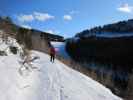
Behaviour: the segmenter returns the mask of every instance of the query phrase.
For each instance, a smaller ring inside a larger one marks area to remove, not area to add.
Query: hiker
[[[54,47],[52,46],[51,45],[50,52],[50,61],[53,62],[54,62],[56,52]]]

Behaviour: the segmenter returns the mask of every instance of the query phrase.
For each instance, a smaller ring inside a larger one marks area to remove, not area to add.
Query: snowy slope
[[[65,65],[60,62],[61,61],[56,60],[54,64],[49,61],[49,56],[43,53],[35,51],[32,51],[32,57],[38,56],[40,58],[32,62],[33,67],[34,68],[29,70],[25,69],[20,72],[19,69],[21,65],[21,63],[19,63],[21,60],[19,55],[14,55],[10,53],[9,54],[8,56],[0,56],[0,100],[121,100],[120,98],[112,94],[111,91],[95,81],[80,73],[69,68]],[[0,48],[5,46],[1,45],[0,44]]]
[[[100,37],[113,38],[128,37],[133,36],[133,35],[132,31],[131,33],[124,33],[112,32],[114,33],[110,32],[103,32],[100,34],[95,35],[98,37]]]
[[[100,37],[111,38],[115,38],[128,37],[132,37],[133,36],[133,32],[121,32],[123,33],[119,32],[101,32],[99,33],[95,33],[96,37]],[[93,34],[87,33],[86,34],[82,34],[81,37],[83,37],[87,38],[91,36]],[[75,41],[76,39],[77,38],[79,37],[74,37]]]

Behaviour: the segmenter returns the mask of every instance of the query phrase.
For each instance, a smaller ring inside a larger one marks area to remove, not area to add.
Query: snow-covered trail
[[[54,64],[49,61],[49,56],[43,53],[33,51],[33,56],[38,56],[41,58],[33,62],[34,67],[37,67],[37,69],[33,69],[30,71],[24,70],[22,75],[21,76],[18,70],[20,66],[21,65],[17,62],[20,60],[19,56],[15,55],[4,56],[0,56],[0,100],[121,100],[121,99],[111,93],[112,92],[100,84],[84,75],[67,67],[67,66],[60,62],[61,61],[56,60]]]

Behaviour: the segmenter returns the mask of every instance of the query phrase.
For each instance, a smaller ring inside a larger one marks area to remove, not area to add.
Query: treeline
[[[116,22],[118,23],[109,24],[102,26],[95,27],[89,30],[85,30],[81,32],[76,34],[76,36],[81,37],[85,35],[89,35],[102,34],[104,32],[106,32],[117,33],[115,32],[120,33],[129,33],[133,32],[133,19],[129,19],[131,20]]]
[[[32,48],[34,44],[32,40],[33,37],[36,37],[36,39],[45,40],[49,42],[50,41],[64,41],[64,37],[63,37],[59,35],[52,34],[44,32],[34,29],[30,29],[24,28],[18,25],[14,24],[11,18],[7,16],[3,17],[0,16],[0,30],[1,30],[6,34],[9,36],[16,38],[20,44],[24,44],[23,45],[27,47],[25,48],[31,49],[32,49]]]
[[[104,65],[112,65],[108,67],[113,67],[110,69],[119,70],[123,70],[129,72],[133,71],[132,70],[133,60],[133,37],[113,38],[107,39],[109,38],[95,38],[92,37],[88,38],[80,39],[77,41],[70,40],[67,42],[66,49],[69,54],[75,61],[83,63],[85,62],[89,63],[92,62]]]
[[[17,33],[16,38],[19,43],[23,45],[28,49],[32,49],[32,44],[33,46],[32,41],[31,34],[32,36],[32,34],[30,30],[23,28],[19,28]]]

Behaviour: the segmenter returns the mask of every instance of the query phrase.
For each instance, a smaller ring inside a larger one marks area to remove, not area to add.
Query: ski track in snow
[[[111,93],[110,90],[107,89],[100,84],[96,82],[82,74],[67,67],[56,59],[55,63],[51,63],[49,60],[49,56],[45,54],[34,51],[33,50],[33,54],[37,55],[41,58],[33,63],[36,68],[38,69],[34,69],[30,71],[24,71],[25,75],[20,75],[18,71],[20,65],[18,62],[19,57],[16,55],[4,56],[0,56],[0,100],[119,100],[121,99]]]

